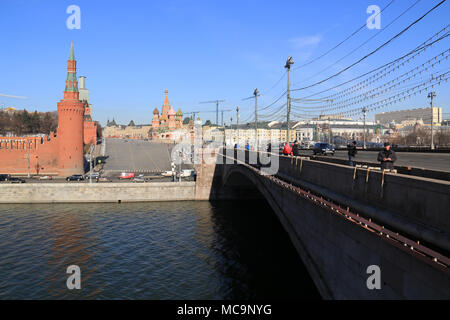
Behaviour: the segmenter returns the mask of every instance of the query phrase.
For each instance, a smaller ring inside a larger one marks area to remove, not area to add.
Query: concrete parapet
[[[0,203],[60,203],[93,202],[135,202],[156,201],[195,200],[195,182],[168,182],[134,183],[75,183],[41,183],[19,184],[0,184]]]

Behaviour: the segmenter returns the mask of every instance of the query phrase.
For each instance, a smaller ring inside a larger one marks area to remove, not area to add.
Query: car
[[[113,180],[108,177],[102,176],[100,176],[96,178],[96,182],[113,182],[111,181]]]
[[[8,174],[0,174],[0,181],[8,181],[10,179],[10,175]]]
[[[145,182],[145,179],[142,177],[136,177],[131,180],[134,182]]]
[[[135,174],[133,173],[122,172],[120,176],[118,178],[122,180],[123,179],[130,179],[135,178]]]
[[[86,174],[85,179],[89,179],[91,177],[94,179],[98,178],[100,176],[99,172],[91,172],[93,173],[88,174],[90,173]]]
[[[325,155],[329,154],[333,155],[335,154],[335,150],[334,147],[327,143],[316,143],[314,146],[313,150],[313,154],[315,155],[319,154],[321,155]]]
[[[173,176],[174,174],[174,172],[170,170],[169,171],[165,171],[161,173],[161,175],[166,177]]]
[[[45,175],[47,176],[43,176],[39,177],[39,180],[53,180],[53,177],[51,176]]]
[[[79,181],[84,180],[84,179],[83,175],[77,174],[75,175],[73,175],[66,178],[66,181]]]
[[[194,170],[190,169],[184,169],[181,174],[181,177],[189,177],[194,176],[195,172]]]
[[[15,177],[11,177],[7,180],[11,183],[24,183],[27,182],[23,179]]]

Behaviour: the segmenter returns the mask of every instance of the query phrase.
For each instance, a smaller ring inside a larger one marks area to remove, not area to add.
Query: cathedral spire
[[[168,91],[166,88],[165,93],[164,106],[169,106],[170,104],[169,105],[168,95]]]
[[[164,105],[163,103],[161,115],[165,118],[168,119],[168,114],[170,110],[170,104],[168,98],[168,91],[166,88],[165,92]]]

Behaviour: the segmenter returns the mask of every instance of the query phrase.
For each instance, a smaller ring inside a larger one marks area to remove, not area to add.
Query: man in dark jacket
[[[357,153],[356,142],[357,141],[353,141],[352,143],[347,145],[349,161],[349,166],[354,166],[354,164],[353,160]]]
[[[300,156],[300,152],[301,148],[299,143],[296,139],[295,141],[292,149],[293,156]]]
[[[384,145],[384,149],[383,150],[379,152],[377,160],[380,161],[381,165],[381,169],[394,169],[394,163],[397,159],[396,153],[392,150],[390,145],[387,141]]]

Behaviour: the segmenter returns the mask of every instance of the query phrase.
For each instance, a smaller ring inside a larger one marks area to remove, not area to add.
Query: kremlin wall
[[[84,87],[84,77],[80,77],[82,81],[82,96],[80,97],[76,72],[76,62],[72,43],[67,64],[67,75],[63,99],[57,103],[58,121],[57,133],[51,132],[48,136],[40,137],[0,137],[0,173],[19,174],[31,174],[68,176],[74,174],[84,174],[84,144],[96,143],[97,124],[91,119],[91,107],[88,101],[88,91]]]
[[[85,77],[81,75],[78,79],[76,73],[77,63],[75,59],[73,44],[71,44],[69,60],[67,62],[67,74],[63,99],[57,103],[58,125],[56,132],[52,132],[48,135],[30,136],[14,136],[0,137],[0,174],[33,175],[50,175],[69,176],[75,174],[84,174],[84,145],[97,144],[97,123],[92,120],[91,112],[92,107],[89,101],[89,91],[85,87]],[[153,112],[153,117],[151,125],[136,125],[132,122],[127,126],[116,125],[114,121],[107,124],[103,131],[103,137],[139,139],[147,138],[161,142],[180,140],[186,133],[191,137],[193,130],[193,121],[183,126],[183,114],[180,109],[176,112],[170,104],[166,89],[164,101],[160,114],[156,107]]]

